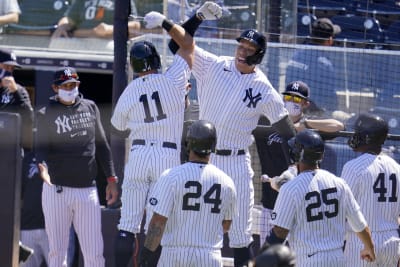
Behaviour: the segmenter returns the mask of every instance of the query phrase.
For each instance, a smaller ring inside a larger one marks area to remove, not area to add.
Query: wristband
[[[166,19],[164,19],[161,26],[168,32],[171,30],[174,24]]]
[[[107,182],[110,183],[118,183],[118,177],[116,176],[111,176],[107,178]]]

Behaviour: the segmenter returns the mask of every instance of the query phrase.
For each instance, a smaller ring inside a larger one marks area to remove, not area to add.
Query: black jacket
[[[29,95],[26,89],[20,85],[16,85],[18,86],[18,90],[14,93],[10,93],[9,90],[3,87],[0,87],[0,111],[5,112],[16,113],[20,115],[21,119],[22,128],[21,129],[22,145],[24,149],[31,149],[32,147],[33,107],[32,107]]]
[[[57,97],[51,97],[48,105],[38,110],[37,115],[37,132],[36,145],[38,162],[45,161],[48,167],[52,183],[57,185],[73,187],[88,187],[92,186],[97,174],[97,170],[96,157],[103,168],[106,178],[115,174],[114,166],[111,153],[100,118],[100,114],[97,106],[93,101],[85,99],[81,96],[78,96],[74,105],[68,106],[64,105],[57,101]]]

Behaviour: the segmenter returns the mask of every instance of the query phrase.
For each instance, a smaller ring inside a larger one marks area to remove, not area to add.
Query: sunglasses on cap
[[[290,101],[296,103],[301,103],[304,99],[296,95],[292,95],[287,94],[283,95],[283,97],[284,101]]]

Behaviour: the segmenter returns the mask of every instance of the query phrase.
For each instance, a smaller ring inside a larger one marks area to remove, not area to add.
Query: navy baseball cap
[[[76,68],[68,67],[62,67],[58,69],[57,69],[54,75],[54,77],[53,84],[57,85],[61,85],[66,83],[75,82],[80,82],[79,79],[79,77],[75,69]]]
[[[304,99],[308,99],[310,95],[310,90],[307,84],[301,81],[293,81],[287,85],[285,91],[281,94],[286,95],[296,95]]]
[[[327,38],[333,37],[341,32],[341,29],[339,25],[333,24],[331,20],[327,18],[319,18],[312,23],[312,36],[314,37]]]
[[[4,49],[0,49],[0,63],[8,65],[11,65],[17,68],[21,68],[21,66],[22,65],[18,64],[16,56],[14,52],[10,50]]]

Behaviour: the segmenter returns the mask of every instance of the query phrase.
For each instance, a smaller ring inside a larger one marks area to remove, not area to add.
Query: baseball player
[[[93,101],[85,99],[79,93],[79,78],[75,69],[70,67],[62,67],[55,72],[54,76],[53,89],[57,94],[51,97],[48,104],[37,111],[37,142],[36,146],[38,165],[41,176],[46,183],[43,184],[42,197],[42,204],[45,221],[45,227],[49,242],[49,267],[57,267],[64,266],[72,222],[79,239],[83,255],[85,266],[99,267],[105,265],[103,254],[103,241],[101,229],[101,211],[95,182],[97,166],[96,162],[100,163],[106,175],[108,184],[106,190],[107,205],[112,205],[118,198],[117,180],[110,150],[101,121],[98,108]]]
[[[211,157],[211,162],[228,174],[234,180],[239,200],[238,205],[239,215],[234,221],[229,235],[230,245],[234,250],[234,256],[235,266],[241,266],[249,261],[252,255],[250,246],[252,242],[251,224],[252,222],[251,215],[254,202],[254,190],[252,180],[254,173],[251,167],[250,155],[248,149],[253,139],[251,132],[256,127],[260,115],[264,115],[269,119],[284,138],[292,137],[295,133],[293,125],[289,118],[282,99],[279,94],[272,86],[267,78],[257,66],[261,63],[266,51],[266,37],[255,30],[246,30],[237,38],[238,44],[235,57],[219,57],[204,50],[194,45],[194,41],[190,34],[170,35],[179,46],[191,46],[194,51],[194,58],[192,71],[197,83],[197,90],[200,110],[199,118],[210,121],[215,125],[219,136],[216,150]],[[146,28],[151,28],[162,25],[164,29],[174,24],[165,19],[164,15],[153,11],[145,15]],[[220,18],[221,8],[212,2],[206,2],[203,6],[207,6],[197,13],[206,18]]]
[[[264,242],[267,234],[272,229],[271,219],[271,215],[277,196],[277,191],[271,187],[277,179],[272,179],[272,185],[267,177],[274,177],[279,176],[288,169],[292,170],[294,169],[289,167],[290,162],[290,158],[288,154],[287,142],[273,129],[269,127],[257,127],[253,132],[261,165],[263,175],[261,176],[262,186],[262,196],[261,200],[263,207],[261,211],[260,240]],[[335,119],[325,117],[319,112],[311,112],[310,108],[316,106],[311,100],[311,90],[307,84],[301,81],[293,81],[288,84],[282,94],[286,109],[288,110],[290,118],[293,122],[297,132],[309,128],[322,132],[321,136],[325,141],[328,137],[322,133],[330,133],[344,130],[343,123]],[[267,124],[263,118],[259,123]],[[293,177],[297,175],[297,170],[291,173],[295,173]],[[323,167],[324,161],[321,162]],[[328,161],[332,160],[330,157]]]
[[[112,125],[119,131],[131,130],[129,138],[132,144],[127,164],[125,165],[124,178],[122,186],[122,205],[120,222],[118,226],[119,232],[116,243],[116,266],[126,266],[133,254],[135,246],[138,250],[138,245],[134,245],[137,241],[135,235],[140,232],[140,227],[143,216],[148,195],[155,182],[164,170],[180,164],[180,153],[184,116],[186,87],[190,74],[190,69],[192,65],[192,56],[190,50],[183,47],[178,50],[172,64],[164,74],[158,73],[161,67],[159,54],[153,44],[147,41],[134,43],[130,51],[130,64],[137,78],[130,83],[120,97],[116,105],[111,121]],[[146,223],[149,221],[151,215],[148,211]],[[179,29],[170,29],[172,34]]]
[[[149,200],[150,207],[154,212],[150,222],[144,246],[140,259],[140,267],[156,266],[153,255],[158,248],[161,241],[162,249],[161,256],[157,266],[170,267],[185,267],[189,266],[198,267],[222,267],[221,249],[223,245],[223,234],[229,230],[233,218],[236,214],[236,193],[234,184],[231,178],[215,166],[209,163],[210,155],[216,145],[216,130],[213,124],[207,121],[200,120],[194,122],[189,128],[186,139],[189,151],[189,161],[181,165],[165,171],[157,182]]]
[[[318,133],[308,129],[300,132],[288,142],[293,160],[297,165],[299,175],[281,187],[277,198],[272,216],[272,221],[275,225],[266,239],[267,244],[283,243],[289,233],[289,244],[296,254],[296,266],[303,267],[321,266],[328,267],[344,266],[343,244],[344,244],[346,220],[365,246],[356,253],[361,253],[361,257],[370,262],[375,260],[374,248],[369,229],[360,208],[349,187],[344,180],[318,167],[324,152],[324,142]]]
[[[351,160],[344,165],[342,172],[342,178],[346,180],[361,208],[361,210],[369,224],[375,246],[376,254],[376,261],[372,264],[367,264],[359,259],[354,253],[360,250],[361,244],[356,238],[355,233],[349,228],[346,237],[347,242],[345,248],[346,266],[358,267],[359,266],[396,266],[400,258],[400,244],[398,218],[400,211],[400,202],[398,198],[400,195],[400,167],[398,163],[390,157],[382,153],[382,146],[386,139],[388,132],[388,123],[378,116],[371,114],[360,114],[356,120],[354,126],[354,133],[349,139],[348,144],[354,151],[362,153],[359,157]]]

